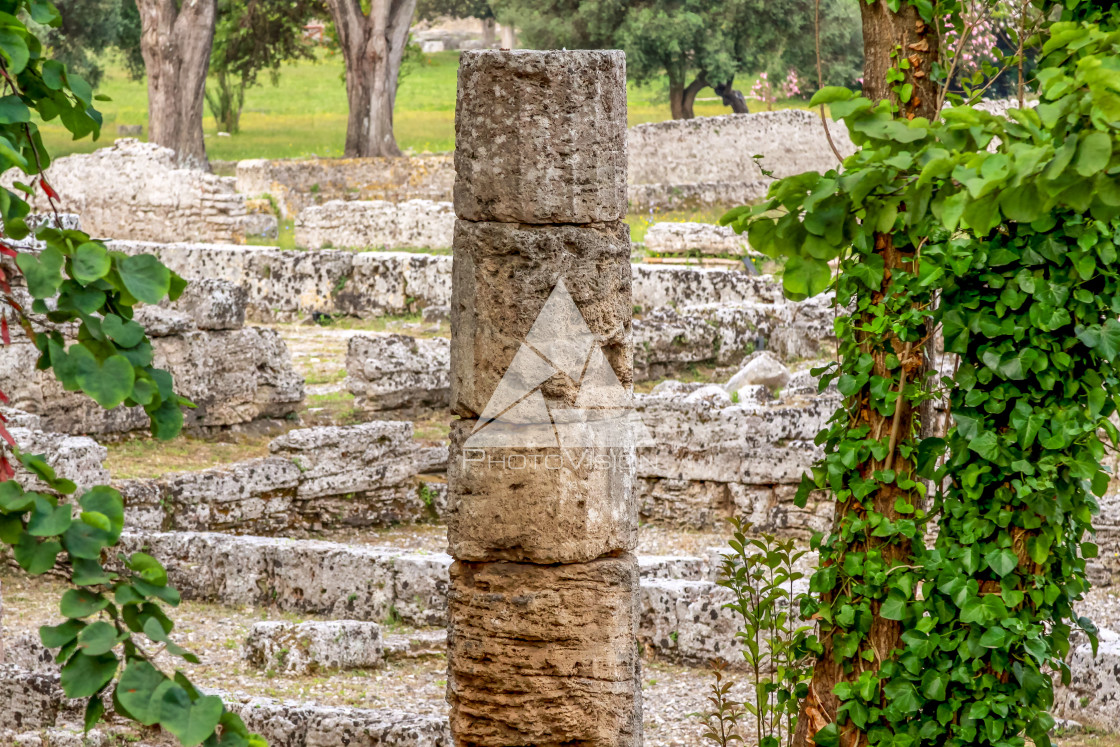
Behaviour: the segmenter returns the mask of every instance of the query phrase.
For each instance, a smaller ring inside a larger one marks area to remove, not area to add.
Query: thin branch
[[[823,80],[823,72],[821,54],[820,29],[820,0],[815,0],[815,42],[816,64],[818,79],[818,91],[824,87]],[[828,143],[832,151],[840,163],[843,163],[844,159],[837,147],[831,135],[825,112],[825,105],[821,103],[820,110],[820,115],[822,123]]]

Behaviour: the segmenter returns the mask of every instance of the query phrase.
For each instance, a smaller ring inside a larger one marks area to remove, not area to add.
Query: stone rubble
[[[455,218],[451,202],[434,202],[430,200],[409,200],[397,203],[380,201],[332,200],[321,205],[311,206],[301,211],[295,223],[295,242],[298,247],[313,250],[328,248],[366,249],[373,248],[392,250],[410,248],[451,249]]]
[[[347,378],[345,388],[355,396],[355,407],[361,411],[377,413],[402,409],[431,408],[446,408],[450,402],[450,374],[451,344],[447,338],[422,339],[399,334],[357,335],[349,340],[346,361]]]
[[[80,215],[84,230],[92,236],[139,240],[228,241],[241,244],[250,236],[276,236],[277,220],[274,215],[249,212],[245,195],[238,193],[234,178],[220,177],[203,171],[176,167],[171,149],[125,137],[108,147],[86,154],[76,154],[55,159],[45,172],[50,183],[68,209]],[[50,212],[45,194],[38,190],[27,198],[35,211]],[[2,175],[4,185],[26,177],[15,168]]]
[[[742,256],[750,252],[746,237],[738,234],[730,227],[693,222],[670,222],[664,221],[655,223],[648,228],[644,241],[646,250],[660,254],[670,254],[691,255],[695,253],[707,256]]]
[[[1095,656],[1089,643],[1083,643],[1074,647],[1068,661],[1072,676],[1070,685],[1056,687],[1055,713],[1110,732],[1120,732],[1120,632],[1101,628],[1099,648]]]
[[[347,669],[376,669],[384,665],[381,626],[374,622],[345,621],[306,622],[297,624],[277,621],[265,621],[254,624],[244,645],[244,657],[253,667],[286,675],[305,675]]]
[[[730,393],[734,392],[738,393],[746,386],[762,386],[775,393],[783,389],[790,382],[791,372],[777,358],[768,352],[763,351],[747,357],[739,371],[728,382],[725,386],[725,390]]]
[[[198,471],[168,474],[157,480],[135,479],[116,483],[126,502],[126,524],[133,528],[160,531],[228,531],[240,534],[274,535],[288,532],[335,527],[385,526],[432,518],[432,508],[424,502],[417,475],[446,469],[446,447],[421,447],[413,441],[411,422],[372,422],[351,426],[325,426],[294,430],[270,442],[271,456]]]

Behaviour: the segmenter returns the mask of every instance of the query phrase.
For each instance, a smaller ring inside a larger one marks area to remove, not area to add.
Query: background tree
[[[206,88],[206,99],[220,131],[238,133],[245,89],[254,85],[260,72],[268,71],[275,86],[282,62],[300,58],[311,59],[315,48],[303,38],[303,27],[314,16],[327,12],[323,0],[219,0],[217,22],[209,68],[213,83]]]
[[[108,49],[116,45],[121,24],[122,0],[60,0],[56,5],[62,18],[58,27],[44,25],[35,30],[48,47],[53,58],[65,64],[70,74],[80,76],[94,87],[99,85],[104,72],[98,57]]]
[[[417,0],[372,0],[366,13],[360,0],[327,0],[344,60],[349,111],[345,149],[346,157],[397,156],[402,155],[393,133],[393,111],[397,90],[397,80],[408,43],[410,27]]]
[[[616,47],[626,50],[628,75],[639,84],[649,84],[667,75],[670,105],[674,119],[694,117],[694,103],[701,90],[711,87],[734,112],[746,112],[745,98],[733,88],[737,75],[766,71],[783,78],[794,69],[808,94],[815,90],[817,78],[814,28],[815,0],[727,0],[719,4],[700,0],[635,0],[625,4],[615,0],[493,0],[499,18],[513,20],[528,46],[542,48],[593,48]],[[821,0],[821,44],[825,82],[832,84],[853,84],[860,74],[860,28],[857,8],[843,0]]]
[[[148,81],[149,141],[174,149],[179,165],[209,170],[202,129],[206,77],[215,33],[216,0],[136,0],[141,20],[140,44]]]

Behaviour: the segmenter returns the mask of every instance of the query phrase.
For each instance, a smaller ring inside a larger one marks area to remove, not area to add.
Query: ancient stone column
[[[460,418],[451,426],[449,545],[454,558],[449,595],[448,684],[451,729],[458,746],[641,745],[642,718],[636,632],[638,602],[637,513],[633,494],[632,361],[630,238],[626,223],[626,101],[624,54],[610,51],[481,51],[462,54],[458,83],[452,331],[452,411]]]

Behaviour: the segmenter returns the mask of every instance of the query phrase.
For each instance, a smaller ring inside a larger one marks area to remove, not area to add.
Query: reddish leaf
[[[47,197],[52,200],[59,200],[59,195],[55,191],[44,178],[40,177],[40,182]]]
[[[10,345],[11,341],[9,327],[7,318],[5,317],[0,318],[0,337],[5,345]],[[2,396],[2,392],[0,392],[0,396]]]
[[[14,478],[15,474],[11,465],[6,456],[0,454],[0,483]]]
[[[14,258],[19,254],[13,249],[5,244],[0,243],[0,254]]]
[[[17,448],[17,445],[13,438],[8,431],[6,427],[2,424],[0,424],[0,438],[2,438],[10,444],[13,448]]]

